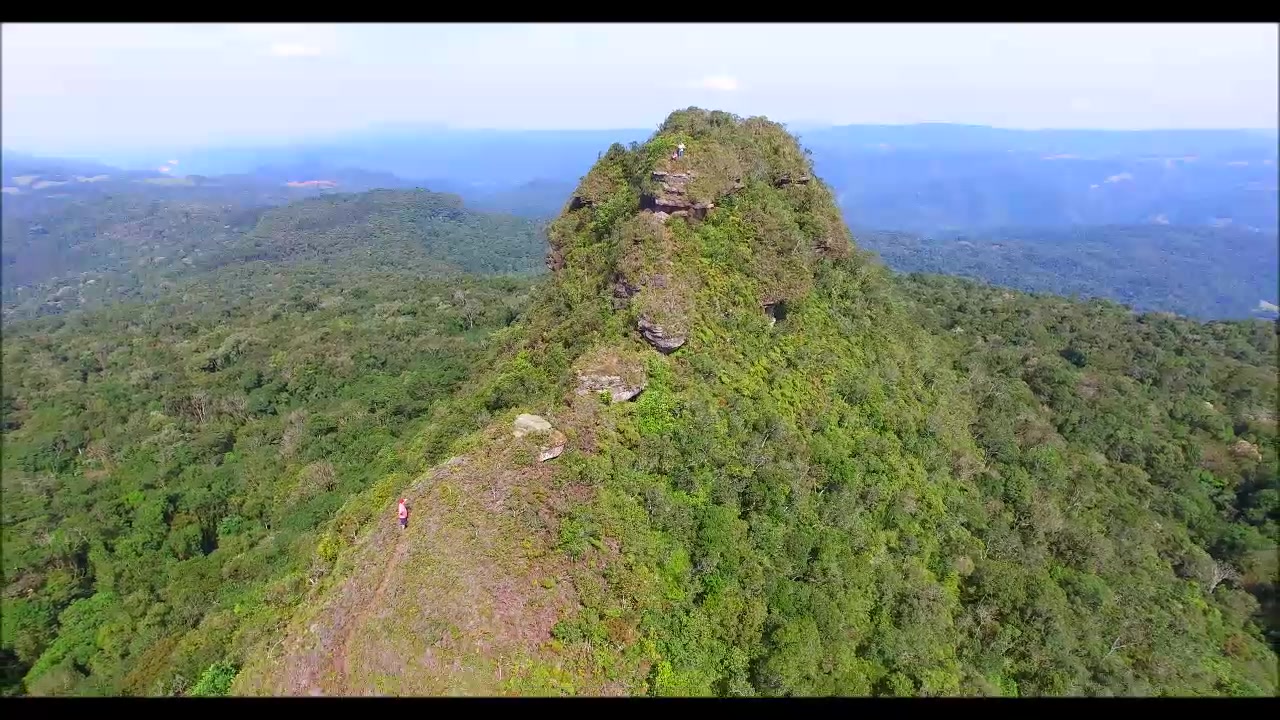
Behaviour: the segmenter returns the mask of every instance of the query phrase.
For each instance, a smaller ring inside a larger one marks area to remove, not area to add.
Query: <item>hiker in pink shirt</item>
[[[403,529],[407,529],[408,517],[407,499],[401,498],[399,501],[397,509],[400,527]]]

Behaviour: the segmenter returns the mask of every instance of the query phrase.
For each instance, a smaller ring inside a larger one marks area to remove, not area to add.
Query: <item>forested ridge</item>
[[[692,109],[674,113],[648,143],[608,149],[549,228],[552,273],[538,281],[518,277],[542,262],[541,227],[514,218],[473,215],[447,196],[398,191],[320,197],[268,211],[208,252],[222,259],[149,288],[147,298],[6,321],[3,345],[3,680],[8,694],[399,693],[741,695],[1275,695],[1277,630],[1276,324],[1259,320],[1209,323],[926,275],[894,276],[854,245],[828,190],[792,137],[772,122]],[[522,412],[544,416],[563,440],[563,454],[541,462],[542,435],[511,439],[511,421]],[[395,497],[409,494],[415,517],[404,535],[388,534]],[[613,375],[639,391],[614,401],[590,383]]]
[[[4,218],[3,294],[6,320],[54,314],[116,302],[157,298],[196,274],[252,262],[289,263],[308,261],[341,263],[347,267],[440,277],[467,272],[529,274],[543,270],[545,247],[541,223],[508,215],[474,212],[464,207],[459,196],[420,190],[377,190],[361,193],[331,193],[274,207],[253,198],[209,196],[198,188],[181,197],[134,193],[87,199],[45,209],[33,215],[7,211]]]
[[[876,251],[892,269],[902,272],[946,273],[1026,291],[1085,298],[1106,298],[1142,311],[1175,313],[1204,320],[1237,319],[1256,317],[1275,318],[1280,298],[1280,250],[1275,232],[1259,232],[1240,228],[1143,225],[1089,227],[1008,229],[925,237],[899,232],[868,230],[858,232],[862,247]]]

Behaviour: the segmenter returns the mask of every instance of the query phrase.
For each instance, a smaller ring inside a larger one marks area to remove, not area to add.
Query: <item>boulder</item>
[[[527,435],[547,433],[547,443],[540,447],[538,458],[540,462],[555,458],[562,454],[568,439],[564,433],[556,429],[543,417],[531,414],[520,414],[513,423],[513,437],[521,438]]]
[[[662,326],[655,324],[647,318],[642,316],[637,320],[637,327],[646,341],[656,349],[665,354],[672,352],[682,346],[686,341],[685,337],[677,335],[669,335]]]
[[[531,433],[547,432],[553,429],[552,425],[546,420],[540,416],[531,414],[522,414],[517,417],[513,423],[513,436],[519,438]]]
[[[563,433],[558,430],[552,429],[549,443],[541,448],[538,457],[539,461],[542,462],[559,457],[563,452],[567,442],[567,438]]]
[[[639,293],[639,288],[629,283],[625,277],[620,276],[616,276],[615,280],[612,287],[612,293],[615,298],[628,299]]]
[[[619,275],[615,277],[612,287],[612,309],[619,310],[626,307],[632,297],[633,297],[641,290],[627,281],[627,279]]]
[[[647,383],[628,384],[621,376],[615,375],[579,375],[579,384],[575,390],[576,394],[582,396],[606,392],[610,392],[611,402],[616,403],[628,401],[638,395],[645,387]]]

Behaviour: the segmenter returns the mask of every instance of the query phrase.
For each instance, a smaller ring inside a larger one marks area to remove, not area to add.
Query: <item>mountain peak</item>
[[[812,280],[814,263],[821,258],[848,255],[852,241],[826,185],[814,179],[811,162],[794,137],[779,124],[757,117],[743,119],[725,112],[692,108],[672,113],[649,141],[626,148],[615,143],[585,175],[561,216],[550,226],[548,267],[559,273],[570,267],[598,278],[607,277],[615,311],[632,310],[636,329],[654,347],[666,353],[685,345],[699,292],[712,272],[733,274],[750,286],[760,307],[771,307],[807,290]],[[733,242],[720,242],[729,236],[717,229],[732,229]],[[713,226],[705,232],[697,229],[708,221]]]
[[[622,693],[686,680],[645,680],[666,651],[654,651],[651,612],[661,606],[650,573],[624,558],[652,550],[657,526],[615,515],[636,512],[634,490],[604,490],[599,481],[652,472],[676,457],[665,443],[687,423],[738,424],[744,392],[775,408],[770,392],[784,392],[785,412],[749,421],[762,435],[739,449],[772,455],[798,448],[785,430],[804,425],[791,412],[815,406],[831,393],[829,356],[850,357],[887,338],[861,339],[867,326],[832,325],[832,314],[893,319],[875,272],[852,279],[863,268],[828,188],[815,177],[807,155],[779,123],[693,108],[674,112],[648,141],[604,151],[549,227],[551,275],[521,321],[496,341],[489,369],[435,411],[408,464],[416,479],[391,478],[352,508],[352,517],[367,517],[365,508],[405,496],[419,509],[405,534],[376,519],[363,533],[334,532],[331,547],[351,543],[305,610],[299,612],[279,655],[243,671],[240,692],[339,693],[547,692]],[[761,368],[780,362],[795,368],[785,390],[759,387]],[[584,640],[584,622],[594,637],[604,616],[610,642]],[[607,674],[594,669],[602,662],[615,665]],[[862,288],[856,296],[834,288]]]

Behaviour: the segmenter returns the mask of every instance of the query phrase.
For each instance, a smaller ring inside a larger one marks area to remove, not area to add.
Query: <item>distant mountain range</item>
[[[216,202],[246,206],[278,205],[320,194],[364,191],[381,188],[406,189],[420,185],[387,172],[301,163],[290,165],[262,165],[248,171],[219,175],[180,173],[173,168],[163,170],[128,170],[85,161],[40,157],[6,152],[0,162],[0,180],[3,188],[6,217],[33,217],[51,212],[74,201],[91,201],[121,196],[143,194],[153,198],[183,201]]]
[[[1164,309],[1200,317],[1274,316],[1277,303],[1277,143],[1275,131],[1024,131],[957,125],[811,127],[800,136],[862,245],[881,254],[893,269],[958,274],[1020,289],[1109,297],[1141,309]],[[34,280],[54,268],[70,269],[84,228],[98,227],[103,217],[128,224],[127,237],[145,217],[147,232],[172,234],[190,221],[148,203],[174,201],[191,217],[207,217],[214,234],[253,220],[262,208],[328,194],[418,188],[459,195],[471,209],[539,219],[560,213],[582,174],[612,142],[634,142],[648,135],[646,130],[535,132],[477,131],[401,127],[287,148],[202,149],[146,165],[140,158],[127,170],[87,160],[44,158],[6,151],[0,159],[4,204],[6,285]],[[67,237],[65,247],[50,242],[41,233],[57,225]]]
[[[1064,227],[1073,225],[1146,224],[1229,226],[1272,232],[1277,228],[1277,131],[1239,130],[1009,130],[966,124],[809,126],[800,139],[812,153],[817,171],[835,190],[839,205],[851,225],[931,234],[1016,226]],[[361,190],[373,187],[421,187],[460,194],[473,206],[534,216],[554,216],[579,178],[609,144],[640,141],[649,130],[511,131],[397,127],[350,134],[322,142],[261,148],[213,148],[121,158],[129,167],[149,167],[133,179],[148,182],[177,175],[234,176],[272,185],[290,182],[329,181],[323,189]],[[106,171],[86,163],[75,171],[88,178]],[[23,192],[6,170],[5,193]],[[160,173],[168,155],[181,163]]]

